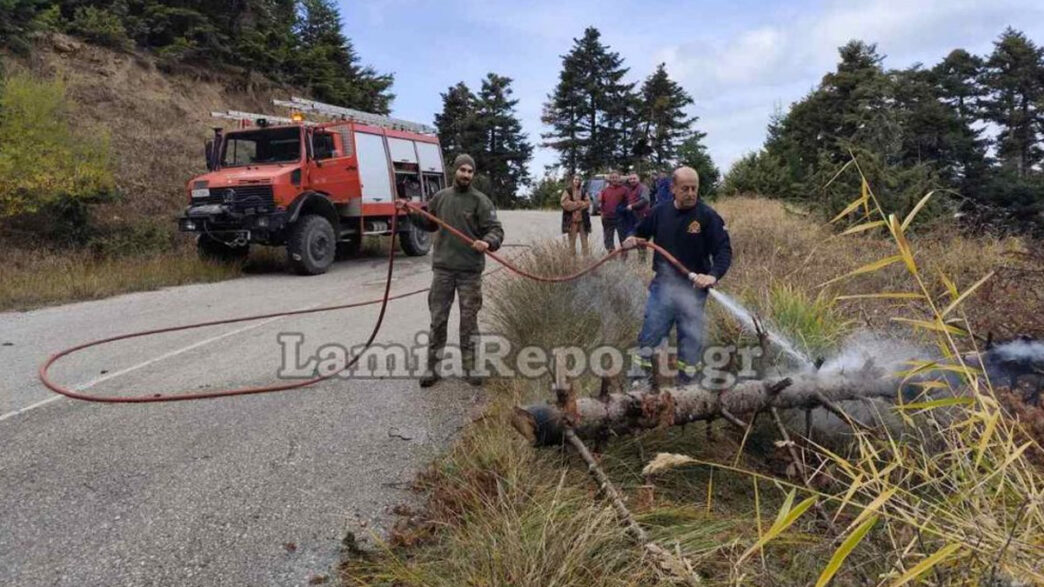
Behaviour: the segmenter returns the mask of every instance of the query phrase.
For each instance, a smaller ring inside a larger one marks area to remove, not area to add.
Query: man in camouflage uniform
[[[478,314],[482,304],[481,279],[485,264],[485,251],[496,251],[503,241],[504,233],[491,200],[471,186],[475,170],[474,160],[468,155],[460,154],[453,163],[454,177],[453,185],[436,193],[428,203],[428,211],[454,228],[468,235],[473,240],[470,245],[437,224],[415,212],[411,212],[410,219],[424,230],[435,232],[433,259],[433,279],[428,298],[431,320],[427,370],[419,382],[422,387],[432,386],[441,377],[437,368],[439,357],[446,344],[448,319],[455,293],[459,295],[460,325],[459,331],[462,362],[468,383],[480,386],[483,380],[474,373],[475,341],[473,337],[478,335]]]

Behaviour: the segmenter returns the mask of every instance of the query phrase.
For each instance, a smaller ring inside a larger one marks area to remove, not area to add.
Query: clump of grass
[[[828,294],[826,290],[821,290],[814,296],[792,285],[784,283],[776,283],[769,289],[768,298],[769,315],[774,326],[796,343],[798,347],[811,356],[822,356],[826,353],[837,348],[843,338],[852,331],[853,321],[842,316],[837,308],[835,299]]]

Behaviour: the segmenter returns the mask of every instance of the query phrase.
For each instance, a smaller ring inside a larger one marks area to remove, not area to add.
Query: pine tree
[[[1044,98],[1044,53],[1021,32],[1008,28],[995,43],[994,50],[987,61],[983,81],[990,94],[983,102],[985,118],[1000,127],[996,147],[998,156],[1004,166],[1014,171],[1017,177],[1026,177],[1041,163],[1044,153],[1040,146],[1042,125],[1044,121],[1040,108]]]
[[[618,53],[610,51],[600,40],[601,34],[595,27],[588,27],[581,39],[575,39],[572,49],[563,58],[563,66],[558,83],[544,107],[543,123],[552,127],[552,131],[544,134],[545,145],[559,151],[561,165],[571,173],[576,171],[595,172],[631,159],[635,99],[634,85],[621,81],[628,71]]]
[[[358,56],[350,42],[341,31],[341,19],[337,8],[332,0],[300,0],[298,20],[294,30],[300,44],[300,48],[294,81],[307,86],[317,100],[360,109],[380,114],[387,114],[394,95],[388,92],[394,78],[389,74],[377,74],[372,68],[360,66]]]
[[[969,126],[979,118],[980,110],[980,102],[985,92],[980,81],[984,65],[982,59],[969,53],[963,49],[955,49],[941,62],[932,69],[937,94],[940,99],[956,110],[958,117]]]
[[[660,63],[654,73],[645,80],[641,90],[641,104],[639,114],[639,123],[642,127],[643,137],[647,142],[653,164],[662,170],[673,165],[678,154],[678,147],[690,132],[690,128],[697,118],[688,118],[683,109],[693,103],[692,99],[682,87],[668,76],[664,63]],[[702,148],[699,135],[694,135],[694,141],[689,150],[690,155]]]
[[[478,99],[462,80],[440,95],[443,101],[442,111],[435,116],[435,125],[437,129],[445,160],[450,163],[461,153],[473,154],[482,149],[481,138],[477,119]]]
[[[511,78],[489,73],[483,81],[478,97],[476,112],[477,126],[480,134],[482,149],[473,153],[479,173],[488,178],[490,196],[499,207],[516,207],[524,199],[520,191],[523,186],[529,183],[528,163],[532,156],[532,147],[528,142],[515,111],[518,100],[512,99]]]
[[[707,134],[700,132],[693,132],[677,147],[677,164],[691,167],[696,170],[700,178],[699,189],[699,198],[709,197],[716,193],[720,178],[720,171],[714,163],[706,147],[702,142]],[[671,159],[672,165],[675,160]]]

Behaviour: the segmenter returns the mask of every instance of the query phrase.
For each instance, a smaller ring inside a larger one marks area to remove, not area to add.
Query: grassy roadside
[[[0,264],[0,311],[22,311],[56,304],[99,299],[121,294],[187,284],[216,282],[250,275],[288,272],[285,249],[281,247],[252,246],[248,260],[240,264],[224,264],[200,261],[194,246],[186,242],[176,246],[163,248],[151,253],[140,253],[111,257],[99,256],[85,250],[58,252],[43,250],[7,249],[5,263]],[[360,257],[386,256],[389,246],[399,246],[388,238],[366,237]]]
[[[340,579],[347,585],[656,585],[670,582],[629,542],[609,505],[595,493],[582,462],[570,451],[531,448],[509,425],[513,407],[548,399],[548,381],[497,381],[488,390],[492,400],[483,418],[467,430],[415,483],[428,496],[424,511],[405,511],[400,526],[374,551],[348,553]],[[708,584],[813,585],[839,547],[809,513],[756,553],[742,556],[772,524],[794,479],[787,477],[788,457],[771,429],[755,427],[747,437],[718,423],[708,438],[703,423],[610,440],[601,447],[601,463],[657,543],[686,557]],[[715,206],[727,219],[738,261],[722,286],[773,321],[811,353],[835,351],[850,332],[896,333],[895,317],[925,318],[909,299],[837,298],[863,292],[910,291],[901,263],[822,290],[819,284],[893,253],[881,234],[841,238],[774,202],[740,197]],[[895,454],[868,439],[844,446],[850,468],[865,473],[887,467],[893,458],[895,474],[851,483],[853,493],[865,506],[875,495],[897,495],[878,506],[882,519],[849,554],[832,585],[863,585],[863,576],[895,580],[955,536],[920,534],[934,523],[918,517],[916,503],[933,504],[938,496],[910,493],[922,485],[957,488],[983,474],[982,487],[971,483],[944,517],[953,522],[953,531],[1020,523],[1010,497],[1028,470],[1007,468],[1016,446],[1006,444],[1013,429],[970,412],[965,430],[981,430],[983,421],[999,436],[973,436],[981,461],[969,467],[962,456],[968,447],[920,453],[912,438],[904,438]],[[516,343],[627,343],[633,339],[644,302],[641,281],[649,270],[632,259],[584,282],[547,286],[521,280],[497,278],[488,291],[489,317],[494,329]],[[968,323],[1004,338],[1020,333],[1044,335],[1038,316],[1041,266],[1025,241],[981,238],[980,240],[938,230],[917,238],[917,260],[925,274],[947,274],[964,290],[990,271],[998,272],[990,288],[980,288],[965,303]],[[689,465],[646,479],[640,471],[659,451],[683,454],[719,466]],[[932,577],[938,583],[962,583],[962,573],[989,567],[991,559],[974,552],[950,563]],[[527,261],[538,272],[567,272],[574,263],[557,250],[536,251]],[[732,319],[711,307],[709,337],[717,342],[737,342],[742,337]],[[837,462],[827,462],[825,476],[835,491],[846,476]],[[839,513],[838,524],[844,529],[861,511],[853,506]],[[596,381],[580,380],[585,393],[596,393]],[[729,466],[763,475],[760,481]],[[1001,482],[985,492],[987,479]]]
[[[87,252],[72,251],[59,253],[47,251],[6,250],[4,263],[0,264],[0,311],[25,310],[50,305],[103,298],[124,293],[153,290],[164,287],[197,283],[207,283],[235,278],[246,274],[281,270],[282,259],[277,250],[254,250],[245,265],[225,265],[201,262],[194,249],[188,246],[151,254],[99,259]]]

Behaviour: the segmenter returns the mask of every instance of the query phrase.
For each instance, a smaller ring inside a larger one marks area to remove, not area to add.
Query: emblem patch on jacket
[[[698,220],[694,220],[688,225],[687,232],[691,234],[699,234],[701,231],[701,225]]]

